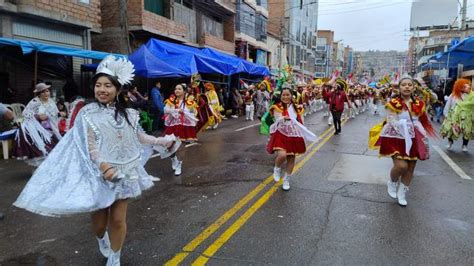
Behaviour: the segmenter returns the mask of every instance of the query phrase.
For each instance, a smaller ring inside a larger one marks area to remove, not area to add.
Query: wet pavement
[[[345,123],[341,136],[333,136],[320,112],[306,118],[306,123],[312,131],[322,136],[320,142],[312,145],[305,156],[301,156],[289,192],[283,192],[269,178],[272,173],[273,157],[265,152],[267,137],[258,134],[258,122],[239,119],[226,120],[215,130],[201,134],[199,144],[181,150],[179,155],[185,158],[181,177],[173,177],[170,160],[151,159],[147,165],[148,172],[163,179],[139,199],[131,201],[128,214],[128,234],[122,254],[122,265],[156,265],[180,261],[184,265],[206,262],[210,265],[259,265],[264,264],[287,265],[406,265],[410,264],[474,265],[474,180],[463,180],[441,157],[437,151],[431,149],[431,159],[418,164],[410,190],[408,207],[402,208],[387,196],[385,184],[391,166],[390,159],[379,159],[376,152],[367,149],[368,129],[382,119],[367,113]],[[29,213],[11,206],[34,170],[19,160],[0,161],[0,209],[7,215],[0,223],[0,265],[102,265],[106,262],[99,254],[87,214],[61,218],[48,218]],[[446,152],[441,140],[437,145],[468,175],[474,178],[474,145],[470,145],[469,153],[463,153],[455,144],[454,151]]]

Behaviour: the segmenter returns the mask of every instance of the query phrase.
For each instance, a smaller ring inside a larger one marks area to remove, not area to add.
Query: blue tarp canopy
[[[210,48],[201,49],[197,48],[168,42],[155,39],[151,39],[144,45],[152,55],[189,76],[195,73],[220,74],[225,75],[231,75],[239,73],[246,73],[252,75],[266,76],[270,74],[269,70],[266,67],[251,63],[235,56],[229,55]],[[133,57],[136,52],[129,57]],[[137,60],[141,57],[137,56]]]
[[[446,52],[438,53],[432,56],[428,61],[432,60],[436,60],[438,62],[444,62],[447,68],[456,68],[459,64],[463,64],[465,69],[468,68],[474,68],[474,37],[470,37],[465,39],[456,45],[450,48]]]
[[[4,38],[0,38],[0,45],[16,46],[20,48],[24,54],[28,54],[32,53],[36,51],[37,52],[53,54],[69,56],[85,58],[96,59],[100,60],[110,54],[110,53],[74,48],[65,47],[47,44],[36,42],[26,41],[14,39]],[[124,55],[113,54],[116,56],[123,57]]]
[[[237,66],[237,73],[246,73],[252,75],[270,76],[270,72],[268,68],[264,66],[252,63],[242,59],[236,56],[227,54],[224,53],[211,48],[205,48],[200,51],[205,54],[214,58],[229,62]]]
[[[172,77],[186,77],[187,73],[167,63],[155,56],[150,52],[146,46],[142,46],[129,56],[129,60],[134,64],[135,68],[135,75],[149,78]]]

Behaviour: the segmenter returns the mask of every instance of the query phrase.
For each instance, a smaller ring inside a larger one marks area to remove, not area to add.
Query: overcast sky
[[[326,29],[335,31],[335,41],[343,39],[343,44],[352,46],[356,51],[379,50],[396,50],[403,51],[408,49],[409,30],[410,20],[411,0],[319,0],[318,29]]]

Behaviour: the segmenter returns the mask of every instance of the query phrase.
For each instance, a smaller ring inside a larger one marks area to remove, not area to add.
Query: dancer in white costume
[[[143,167],[142,154],[144,145],[157,145],[172,149],[180,143],[174,145],[175,137],[156,138],[145,134],[139,125],[139,115],[137,111],[125,108],[125,99],[120,92],[122,85],[132,82],[134,69],[132,63],[125,59],[117,59],[110,55],[100,63],[93,80],[96,102],[91,103],[82,108],[78,115],[73,128],[67,133],[35,172],[14,205],[32,212],[47,216],[60,216],[88,212],[92,212],[92,228],[97,237],[101,253],[108,258],[107,265],[120,265],[120,254],[126,233],[126,216],[128,203],[127,199],[140,196],[143,191],[154,185]]]

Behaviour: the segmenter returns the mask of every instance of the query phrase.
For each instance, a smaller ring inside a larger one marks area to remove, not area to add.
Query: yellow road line
[[[177,253],[173,258],[165,263],[166,266],[179,265],[191,252],[195,251],[197,247],[215,232],[233,216],[259,193],[273,180],[273,175],[271,175],[240,200],[231,208],[190,242],[185,246],[183,247],[182,252]],[[321,138],[331,132],[334,127],[331,127],[324,131],[320,137]],[[309,150],[317,143],[315,142],[309,145],[307,150]]]
[[[191,265],[204,265],[208,262],[209,258],[213,256],[235,233],[239,230],[258,209],[263,206],[277,190],[279,187],[281,182],[275,184],[260,198],[241,216],[224,232],[204,251],[203,255],[199,256]],[[315,149],[310,152],[307,156],[296,165],[294,169],[294,173],[300,170],[303,165],[327,142],[328,142],[333,135],[328,135],[324,140],[317,145]]]
[[[177,265],[180,263],[204,241],[211,235],[216,231],[225,223],[237,212],[251,200],[270,183],[273,179],[273,175],[267,178],[243,198],[239,200],[236,204],[202,232],[182,249],[184,251],[175,255],[172,259],[165,263],[165,265]]]

